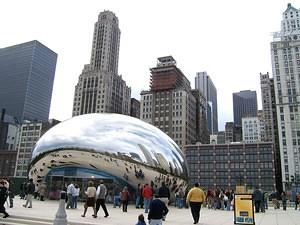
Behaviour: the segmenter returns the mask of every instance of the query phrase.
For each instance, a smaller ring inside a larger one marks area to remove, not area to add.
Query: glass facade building
[[[0,49],[0,109],[5,108],[7,114],[14,116],[20,123],[24,120],[34,120],[47,121],[48,119],[52,94],[53,84],[55,73],[57,57],[57,54],[39,42],[36,40]]]
[[[242,126],[242,118],[245,117],[253,117],[257,116],[257,98],[256,91],[244,90],[246,91],[242,91],[235,93],[233,93],[233,106],[234,120],[234,124],[238,126]]]
[[[217,90],[212,80],[209,75],[205,72],[197,72],[195,79],[195,89],[200,90],[207,102],[207,127],[211,134],[216,134],[218,131],[218,119],[217,98]]]

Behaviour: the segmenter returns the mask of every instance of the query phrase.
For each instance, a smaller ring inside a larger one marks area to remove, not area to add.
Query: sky
[[[50,113],[50,118],[64,120],[72,117],[72,110],[74,90],[84,65],[89,63],[91,52],[94,25],[100,12],[106,10],[113,11],[119,19],[119,26],[121,31],[119,63],[119,73],[131,88],[133,97],[139,100],[141,90],[149,90],[150,73],[149,68],[155,67],[158,57],[172,55],[177,62],[177,66],[191,82],[191,88],[195,87],[194,79],[197,72],[206,71],[211,78],[217,88],[218,104],[219,130],[223,130],[225,122],[233,120],[232,93],[244,90],[257,90],[258,105],[261,109],[261,99],[259,73],[272,73],[271,68],[270,43],[272,39],[272,33],[280,30],[282,15],[289,2],[296,8],[300,8],[300,2],[295,0],[253,0],[249,1],[233,0],[188,0],[184,1],[176,0],[126,0],[25,0],[2,0],[1,4],[0,23],[0,48],[6,47],[33,40],[38,40],[58,54]]]

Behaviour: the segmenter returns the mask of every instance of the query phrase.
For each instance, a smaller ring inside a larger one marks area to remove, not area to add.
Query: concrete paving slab
[[[85,218],[81,217],[83,210],[83,203],[78,203],[78,209],[71,209],[67,210],[67,215],[68,221],[77,224],[89,224],[94,225],[98,224],[109,225],[136,225],[138,215],[144,212],[143,209],[136,209],[133,205],[129,205],[127,213],[123,213],[120,208],[113,208],[111,204],[107,205],[110,216],[108,218],[104,218],[104,214],[101,208],[98,214],[98,218],[92,218],[93,213],[91,208],[89,208]],[[53,201],[47,200],[43,202],[36,200],[33,201],[33,208],[25,208],[21,206],[25,202],[15,197],[14,208],[7,210],[10,215],[19,217],[30,218],[39,218],[42,220],[54,220],[58,207],[58,201]],[[289,208],[285,211],[271,208],[264,213],[255,214],[255,221],[257,225],[300,225],[300,211]],[[211,210],[204,207],[201,211],[200,225],[233,225],[233,211]],[[169,210],[166,221],[162,223],[165,225],[189,225],[194,223],[189,209],[178,209],[171,206]],[[143,215],[147,218],[147,213]],[[1,224],[3,224],[3,219],[1,219]]]

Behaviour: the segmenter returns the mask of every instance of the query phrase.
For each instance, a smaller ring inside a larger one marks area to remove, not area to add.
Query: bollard
[[[65,211],[65,206],[66,192],[62,191],[61,194],[60,198],[58,211],[57,211],[53,225],[66,225],[68,224],[66,210]]]

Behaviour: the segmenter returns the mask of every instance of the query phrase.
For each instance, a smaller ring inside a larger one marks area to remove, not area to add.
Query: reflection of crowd
[[[135,170],[135,174],[136,178],[139,178],[144,179],[144,172],[143,174],[142,169],[138,170],[140,171]]]

